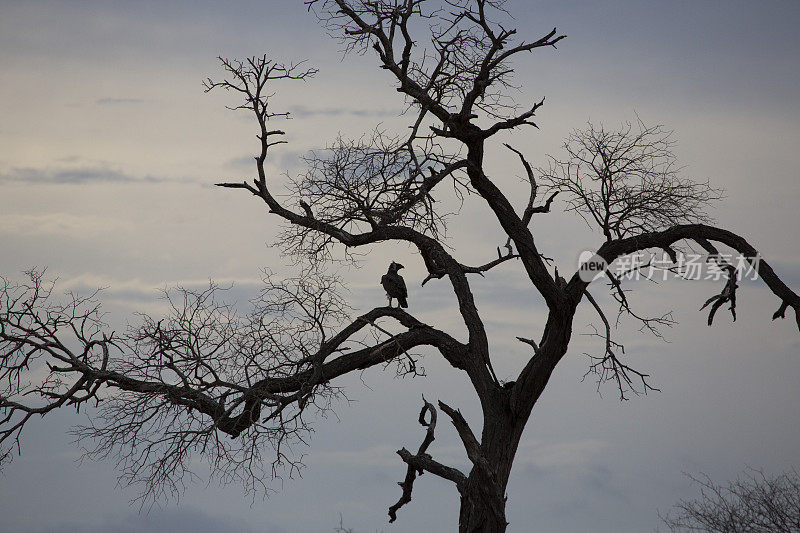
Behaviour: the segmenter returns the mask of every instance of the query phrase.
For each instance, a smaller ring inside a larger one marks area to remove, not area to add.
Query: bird
[[[398,306],[404,308],[408,308],[407,297],[407,289],[403,277],[399,275],[398,270],[404,268],[404,266],[392,261],[386,274],[381,277],[381,284],[385,290],[389,301],[390,308],[392,304],[392,299],[396,298],[398,301]]]

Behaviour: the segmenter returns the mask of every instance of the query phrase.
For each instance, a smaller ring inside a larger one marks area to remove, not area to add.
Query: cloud
[[[109,97],[97,99],[95,102],[98,105],[109,105],[132,104],[141,104],[146,102],[146,100],[139,98],[122,98]]]
[[[587,438],[570,441],[563,441],[552,443],[545,443],[536,440],[526,441],[520,444],[515,464],[519,467],[527,466],[537,470],[557,472],[567,469],[583,468],[592,463],[596,457],[600,456],[610,447],[609,443],[600,439]]]
[[[28,167],[14,168],[8,173],[0,174],[0,183],[17,182],[33,184],[76,184],[99,183],[158,183],[181,180],[148,176],[141,178],[102,166],[86,166],[73,168],[34,168]]]
[[[346,450],[322,451],[313,452],[310,456],[312,461],[316,464],[323,465],[346,466],[350,468],[356,467],[361,468],[382,467],[389,468],[397,465],[396,446],[384,445],[380,446],[374,446],[363,449],[354,450],[350,449]]]
[[[246,315],[253,310],[252,300],[257,296],[264,285],[260,279],[231,279],[227,278],[215,279],[192,279],[157,281],[138,278],[122,279],[86,274],[58,280],[57,288],[59,292],[72,292],[85,296],[95,293],[98,289],[102,289],[96,298],[107,310],[113,306],[125,308],[128,312],[144,313],[154,316],[162,316],[169,311],[164,295],[164,289],[174,296],[177,287],[198,292],[208,289],[211,282],[221,290],[217,293],[218,301],[232,305],[239,314]],[[126,314],[125,319],[131,318]]]
[[[0,214],[0,235],[25,235],[31,237],[52,236],[73,238],[80,236],[86,238],[96,238],[101,235],[114,233],[126,228],[124,223],[118,220],[110,220],[104,217],[90,214],[75,215],[68,213],[58,212],[56,213],[32,214]]]
[[[266,163],[269,165],[273,165],[281,172],[297,172],[306,166],[302,158],[309,152],[305,150],[295,150],[283,148],[275,153],[271,152]],[[251,173],[255,171],[256,167],[255,158],[255,152],[232,158],[225,162],[226,167],[239,170],[245,170]]]
[[[44,533],[68,531],[79,533],[97,533],[109,531],[116,531],[122,533],[152,533],[166,531],[177,533],[202,533],[206,532],[225,533],[246,533],[256,531],[239,520],[214,516],[208,514],[196,508],[178,508],[143,514],[131,514],[125,517],[105,516],[94,522],[86,524],[72,523],[64,523],[39,529],[29,529],[28,532]],[[265,523],[266,528],[260,530],[272,533],[282,533],[286,530]]]
[[[255,156],[251,154],[247,154],[239,157],[232,158],[225,162],[225,166],[229,167],[240,168],[247,168],[251,169],[255,167]]]
[[[793,288],[800,287],[800,262],[788,260],[780,260],[770,261],[774,269],[778,274],[787,286]]]
[[[378,118],[387,117],[396,117],[401,113],[397,110],[385,109],[361,109],[333,108],[329,107],[325,108],[310,108],[303,105],[293,106],[291,113],[295,116],[301,118],[319,116],[345,116]]]

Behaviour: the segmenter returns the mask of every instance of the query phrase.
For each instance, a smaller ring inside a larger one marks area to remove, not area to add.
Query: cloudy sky
[[[289,273],[288,263],[271,244],[280,226],[258,202],[241,193],[213,188],[214,181],[252,177],[256,130],[250,118],[224,109],[233,103],[226,94],[203,94],[202,79],[220,74],[216,58],[263,54],[286,61],[306,59],[321,70],[315,79],[278,89],[275,102],[296,117],[283,125],[290,143],[275,151],[269,166],[273,175],[302,172],[300,156],[341,134],[356,137],[380,123],[403,132],[402,101],[372,55],[344,57],[300,2],[0,1],[0,274],[18,280],[30,266],[46,267],[62,289],[88,291],[101,286],[110,324],[123,328],[140,311],[160,313],[159,287],[203,285],[209,279],[235,283],[234,294],[244,302],[257,291],[262,267]],[[723,313],[709,329],[698,306],[721,288],[717,283],[673,281],[637,284],[634,302],[645,312],[673,311],[680,323],[667,333],[668,344],[622,326],[630,360],[650,374],[661,391],[620,403],[614,391],[581,379],[587,364],[582,352],[599,349],[587,333],[594,315],[583,309],[576,318],[574,342],[529,421],[508,489],[510,531],[652,531],[675,500],[696,494],[681,472],[703,472],[724,481],[749,466],[775,473],[800,463],[800,339],[793,320],[769,321],[779,302],[758,282],[742,283],[736,325]],[[712,211],[719,225],[746,236],[794,290],[800,289],[800,174],[795,160],[800,144],[800,34],[800,4],[793,2],[513,2],[509,6],[521,35],[536,39],[554,27],[568,36],[556,50],[542,50],[516,62],[521,103],[548,98],[537,119],[540,128],[504,137],[540,165],[570,131],[591,121],[613,127],[634,117],[675,130],[676,153],[686,173],[725,189],[727,198]],[[416,422],[421,393],[460,407],[476,425],[481,421],[465,378],[432,356],[424,361],[429,378],[404,380],[377,369],[342,381],[352,401],[318,424],[302,478],[282,481],[267,500],[249,498],[237,486],[191,485],[181,499],[140,514],[129,502],[137,492],[117,486],[114,464],[83,462],[67,431],[82,418],[66,411],[34,422],[23,438],[23,452],[0,476],[0,530],[36,533],[48,531],[193,531],[328,532],[342,520],[357,532],[454,531],[459,507],[455,490],[444,481],[425,475],[416,483],[414,500],[390,526],[385,511],[397,499],[404,468],[394,450],[418,446],[422,433]],[[510,379],[529,355],[514,335],[533,336],[544,319],[543,305],[511,264],[474,283],[475,293],[491,333],[498,373]],[[391,258],[405,263],[412,314],[460,335],[452,299],[444,283],[421,286],[423,263],[406,246],[374,248],[358,270],[345,271],[354,305],[362,310],[385,303],[377,281]],[[536,223],[537,244],[567,272],[575,268],[579,251],[598,246],[602,240],[555,204],[555,212]],[[449,236],[463,262],[488,260],[503,239],[479,203],[468,201]],[[520,189],[517,161],[496,149],[488,154],[489,173],[513,194]],[[455,438],[443,424],[429,452],[454,466],[467,464]]]

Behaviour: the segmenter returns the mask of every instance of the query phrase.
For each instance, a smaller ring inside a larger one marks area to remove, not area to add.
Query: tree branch
[[[504,144],[507,148],[517,154],[526,172],[528,180],[530,184],[530,196],[522,217],[522,224],[528,226],[534,213],[544,213],[549,212],[552,202],[556,196],[561,191],[556,191],[551,194],[543,205],[536,207],[534,205],[538,192],[538,186],[532,168],[522,153],[505,142]]]
[[[595,331],[593,335],[601,337],[604,342],[604,356],[598,357],[586,354],[593,362],[585,374],[584,378],[593,372],[597,377],[598,390],[603,381],[613,380],[616,384],[621,400],[626,400],[625,391],[630,390],[638,394],[630,374],[634,374],[641,382],[645,395],[648,390],[659,391],[647,382],[649,375],[638,371],[621,362],[615,350],[619,349],[624,354],[625,350],[623,345],[612,340],[610,324],[602,309],[589,291],[585,290],[584,295],[597,312],[604,326],[604,333],[600,334]]]
[[[704,240],[718,242],[736,250],[750,263],[770,290],[781,300],[780,312],[791,306],[795,311],[795,319],[800,330],[800,297],[781,280],[769,264],[746,239],[730,231],[703,224],[687,224],[675,226],[665,230],[649,232],[631,237],[609,241],[602,245],[597,253],[609,264],[619,257],[651,248],[663,249],[681,240],[692,240],[699,243]],[[578,302],[587,284],[576,273],[569,282],[567,292],[574,303]],[[774,314],[773,319],[783,314]]]
[[[403,448],[397,452],[408,467],[405,479],[397,484],[402,488],[402,494],[399,500],[389,508],[390,524],[396,520],[396,513],[402,506],[411,501],[413,485],[417,475],[421,475],[425,471],[454,482],[460,491],[466,481],[466,476],[457,469],[443,465],[432,459],[426,451],[435,438],[434,433],[437,421],[437,413],[435,407],[423,398],[423,406],[419,416],[419,422],[422,426],[427,428],[425,437],[420,445],[415,455]],[[426,413],[430,415],[430,420],[426,421]]]

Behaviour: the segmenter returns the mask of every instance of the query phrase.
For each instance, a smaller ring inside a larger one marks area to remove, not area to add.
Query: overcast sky
[[[302,171],[301,155],[332,141],[338,133],[355,137],[379,124],[404,132],[403,102],[373,55],[343,57],[301,2],[0,1],[0,274],[18,280],[30,266],[46,267],[64,290],[106,287],[102,298],[111,324],[121,328],[140,311],[160,313],[159,287],[200,286],[209,279],[236,283],[233,293],[244,302],[257,293],[261,268],[291,271],[273,243],[279,222],[249,195],[212,187],[217,180],[252,178],[256,128],[247,115],[228,112],[229,94],[203,94],[201,80],[221,74],[216,58],[264,54],[284,62],[305,59],[321,70],[314,80],[278,88],[275,103],[296,117],[283,125],[290,143],[275,150],[268,167],[273,176]],[[704,472],[721,481],[731,478],[748,466],[778,472],[800,464],[800,338],[793,320],[769,321],[779,302],[760,282],[745,282],[740,291],[737,323],[721,312],[711,329],[697,308],[720,288],[718,283],[674,281],[636,284],[635,304],[652,313],[673,309],[680,324],[667,333],[668,344],[623,326],[628,356],[662,391],[621,403],[614,390],[581,380],[586,367],[585,351],[601,349],[587,333],[594,316],[585,308],[576,317],[574,341],[530,419],[508,486],[510,532],[654,531],[659,512],[695,492],[681,472]],[[520,34],[533,40],[555,27],[568,36],[557,48],[538,51],[517,61],[520,103],[548,99],[537,115],[538,130],[524,130],[505,137],[540,165],[570,131],[591,121],[612,127],[637,118],[675,130],[676,155],[687,174],[725,189],[727,198],[712,211],[718,224],[745,236],[796,292],[800,287],[800,177],[796,160],[800,142],[800,5],[796,2],[514,2],[508,3]],[[49,531],[330,532],[342,519],[357,532],[454,531],[457,523],[458,495],[449,483],[428,475],[417,480],[413,502],[400,510],[397,524],[387,524],[386,508],[398,499],[405,469],[394,450],[418,446],[423,433],[416,423],[421,393],[461,408],[477,427],[480,423],[476,402],[463,375],[431,355],[424,363],[430,377],[404,381],[377,369],[341,381],[353,403],[339,405],[336,416],[318,422],[301,479],[285,480],[267,500],[248,498],[238,486],[191,485],[182,499],[141,514],[128,503],[137,492],[116,485],[114,464],[83,462],[67,431],[82,418],[65,411],[34,422],[23,436],[23,452],[0,476],[0,530],[34,533]],[[530,353],[514,336],[539,336],[545,307],[511,263],[474,282],[477,301],[489,328],[500,378],[512,378]],[[421,260],[408,248],[386,245],[372,249],[359,270],[345,271],[354,305],[362,311],[386,302],[377,282],[392,258],[405,263],[411,313],[460,335],[453,299],[443,282],[419,285],[425,274]],[[536,221],[537,245],[566,271],[574,271],[579,253],[603,242],[555,201],[554,212]],[[489,260],[504,240],[479,203],[469,200],[450,232],[452,246],[466,263]],[[487,155],[488,173],[514,196],[522,173],[513,157],[493,148]],[[454,434],[443,423],[429,452],[444,463],[467,466]]]

